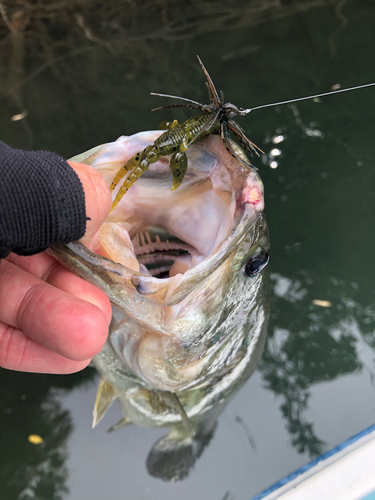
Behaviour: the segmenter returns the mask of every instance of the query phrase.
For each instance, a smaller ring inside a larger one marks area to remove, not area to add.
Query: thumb
[[[68,161],[69,165],[73,168],[79,177],[84,189],[86,209],[87,222],[85,235],[80,240],[84,245],[88,246],[96,233],[107,217],[110,211],[112,202],[110,190],[103,176],[99,171],[88,165],[70,161]]]

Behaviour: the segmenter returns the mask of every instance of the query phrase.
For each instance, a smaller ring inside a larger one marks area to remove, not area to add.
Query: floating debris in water
[[[333,303],[327,300],[322,300],[316,299],[312,301],[313,304],[322,307],[331,307]]]
[[[272,157],[280,156],[281,154],[281,150],[277,148],[275,148],[271,150],[270,155],[274,156]]]
[[[282,135],[277,135],[272,138],[272,142],[275,144],[278,144],[285,140],[285,137]]]
[[[227,491],[222,500],[231,500],[232,496],[231,498],[231,495],[229,491]]]
[[[235,421],[239,423],[243,429],[247,437],[249,442],[252,449],[252,450],[256,450],[256,445],[254,440],[246,424],[242,418],[243,417],[237,416],[235,417]]]
[[[242,47],[240,48],[227,53],[221,56],[222,61],[240,58],[257,52],[260,50],[260,46],[256,45],[250,45],[252,46]]]
[[[278,166],[278,162],[274,160],[275,161],[271,161],[269,165],[271,169],[276,169]]]
[[[32,434],[31,433],[28,437],[28,441],[32,444],[38,445],[43,443],[44,441],[42,437],[38,435]]]
[[[338,84],[335,84],[331,86],[331,90],[337,90],[341,88],[341,84],[337,83]]]
[[[23,111],[22,113],[16,114],[11,117],[11,121],[19,121],[25,118],[27,115],[28,114],[27,111]]]

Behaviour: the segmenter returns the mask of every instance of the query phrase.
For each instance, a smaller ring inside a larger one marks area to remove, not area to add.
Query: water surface
[[[375,270],[372,260],[375,254],[374,217],[375,210],[374,129],[375,90],[370,88],[336,96],[256,111],[238,120],[253,141],[267,153],[255,162],[265,185],[267,215],[271,238],[271,316],[266,347],[257,370],[221,415],[214,436],[187,479],[177,483],[165,482],[149,475],[144,464],[150,447],[166,430],[144,429],[133,426],[108,435],[105,430],[121,415],[114,407],[95,431],[91,429],[91,415],[98,377],[91,368],[72,376],[31,375],[0,371],[0,492],[8,500],[54,499],[189,500],[200,498],[211,500],[247,500],[280,478],[375,422],[375,347],[374,316]],[[224,89],[227,99],[244,108],[331,90],[334,85],[346,87],[375,81],[375,68],[373,63],[375,7],[371,1],[239,1],[220,2],[186,2],[183,9],[178,2],[69,2],[39,2],[7,9],[10,19],[21,19],[14,34],[0,19],[0,138],[14,147],[50,149],[68,157],[95,146],[141,130],[157,128],[161,120],[177,117],[180,121],[192,115],[189,111],[150,113],[150,109],[162,103],[150,91],[185,96],[203,102],[207,99],[204,79],[195,57],[199,53],[218,88]],[[43,436],[44,444],[36,447],[26,440],[31,433]],[[27,110],[27,117],[15,122],[10,118]],[[331,302],[330,308],[313,304],[316,299]]]

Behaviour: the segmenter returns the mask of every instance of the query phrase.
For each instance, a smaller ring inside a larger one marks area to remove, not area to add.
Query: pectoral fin
[[[110,433],[119,429],[122,427],[132,424],[132,421],[127,417],[125,417],[123,418],[113,425],[106,431],[109,433]]]
[[[93,417],[92,428],[95,428],[106,412],[109,408],[116,397],[117,397],[113,386],[106,381],[101,376],[99,382],[93,413]]]

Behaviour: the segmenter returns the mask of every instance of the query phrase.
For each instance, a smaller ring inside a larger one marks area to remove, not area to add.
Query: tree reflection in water
[[[1,497],[5,499],[29,500],[34,499],[61,500],[67,491],[66,482],[68,475],[68,470],[65,464],[67,453],[67,440],[73,429],[72,419],[70,415],[57,400],[56,396],[63,391],[70,390],[92,379],[95,374],[94,370],[88,369],[81,373],[69,376],[51,376],[11,372],[0,368],[0,385],[1,389],[0,398],[0,440],[2,452],[0,456],[0,483]],[[44,442],[38,446],[28,442],[29,434],[36,434],[42,437]]]
[[[335,280],[335,287],[330,286],[330,299],[333,307],[323,308],[311,304],[311,297],[319,297],[319,286],[309,277],[304,276],[294,281],[275,273],[272,277],[274,292],[274,303],[271,309],[272,317],[265,349],[258,367],[268,389],[281,398],[280,410],[286,421],[292,444],[300,454],[306,452],[312,457],[323,451],[324,443],[314,431],[314,423],[308,421],[304,415],[309,405],[310,392],[314,384],[333,380],[342,375],[366,369],[373,378],[375,338],[372,328],[375,311],[372,306],[363,307],[356,302],[356,286]],[[94,370],[88,369],[81,373],[69,376],[47,376],[0,371],[0,384],[2,388],[0,399],[1,416],[0,441],[5,452],[0,455],[0,485],[5,498],[60,500],[67,491],[65,483],[69,474],[65,464],[67,453],[67,440],[74,428],[68,411],[64,410],[56,397],[61,391],[73,389],[91,380],[96,375]],[[167,436],[155,443],[148,458],[147,466],[151,474],[167,479],[176,475],[176,467],[182,470],[181,479],[185,477],[213,435],[217,418],[226,404],[225,399],[213,413],[212,421],[207,419],[207,432],[203,434],[202,446],[192,458],[182,447],[191,443],[181,441],[181,447],[170,446]],[[29,434],[39,434],[44,440],[43,445],[33,445],[27,442]],[[173,459],[163,465],[160,460],[162,456]],[[236,391],[246,379],[241,378],[235,386]],[[181,461],[177,460],[182,449]],[[308,325],[306,329],[306,313],[308,317]],[[170,468],[172,461],[176,466]]]
[[[151,123],[149,108],[155,106],[155,100],[144,101],[149,91],[168,91],[198,99],[205,94],[199,71],[185,76],[194,53],[198,52],[204,59],[209,58],[224,79],[229,75],[249,101],[239,103],[245,106],[264,103],[258,93],[268,86],[278,87],[274,100],[305,95],[316,85],[331,82],[332,74],[326,71],[327,61],[341,76],[348,73],[338,71],[349,59],[355,66],[353,85],[367,81],[371,73],[363,46],[367,46],[366,30],[374,7],[365,1],[366,11],[347,1],[344,12],[355,25],[341,48],[347,58],[326,60],[324,52],[330,28],[335,33],[342,1],[306,0],[302,2],[248,1],[218,1],[185,2],[183,10],[178,2],[130,1],[120,8],[117,1],[21,1],[2,0],[12,28],[0,21],[0,55],[1,139],[21,148],[32,147],[47,148],[68,156],[121,134],[141,130]],[[351,284],[327,279],[326,284],[318,284],[313,277],[301,273],[290,279],[274,273],[274,300],[268,341],[259,367],[268,389],[281,398],[281,411],[296,450],[314,455],[323,450],[324,444],[306,417],[312,386],[365,368],[373,379],[375,339],[373,328],[375,312],[371,306],[360,306],[366,301]],[[12,373],[0,369],[0,440],[2,452],[0,459],[0,496],[6,498],[59,500],[65,495],[67,442],[73,428],[71,418],[56,399],[56,391],[71,390],[93,377],[95,372],[89,369],[80,374],[61,377]],[[350,135],[346,128],[350,109],[345,111],[340,124],[332,118],[332,108],[326,107],[324,138],[333,131],[340,138]],[[309,194],[312,190],[311,180],[317,178],[316,145],[311,142],[309,154],[304,140],[305,164],[312,170],[304,172]],[[286,209],[270,202],[267,209],[288,242],[292,237],[283,224]],[[363,232],[352,234],[353,252],[346,251],[351,260],[358,250],[358,242],[368,241],[368,225],[362,212]],[[326,205],[314,203],[314,218],[318,220],[321,241],[330,235],[331,227],[322,228],[325,218],[316,216],[317,206],[326,211]],[[281,192],[268,171],[262,170],[267,195]],[[313,224],[304,210],[290,225],[294,232],[296,219],[308,233]],[[259,113],[255,133],[275,135],[279,133],[264,123]],[[350,133],[365,149],[364,129],[352,123]],[[274,83],[282,74],[295,78],[296,85],[288,89]],[[238,65],[231,60],[262,48],[261,60],[241,58]],[[265,25],[274,19],[285,19],[298,13],[298,22]],[[26,442],[30,434],[41,434],[45,443],[37,446]],[[330,300],[333,307],[324,309],[310,303],[317,298]],[[291,264],[285,275],[306,266],[306,253],[303,261]],[[204,47],[199,35],[209,33],[212,48]],[[293,121],[285,112],[285,119],[278,113],[278,127]],[[291,149],[284,148],[283,153],[289,164],[296,153]],[[18,122],[10,122],[11,116],[25,112],[29,115]],[[306,137],[308,130],[290,132],[296,140]],[[223,32],[227,32],[225,52],[220,52]],[[331,166],[343,171],[341,162],[332,158]],[[331,150],[337,154],[332,142],[327,142],[324,154]],[[276,61],[274,55],[278,42],[282,49]],[[340,212],[340,221],[345,220],[345,236],[350,225]],[[243,77],[246,66],[251,69],[250,77]],[[242,78],[228,74],[236,68]],[[356,260],[365,262],[366,254],[359,254]],[[341,192],[349,178],[342,176]],[[302,14],[310,8],[316,17]],[[315,199],[322,199],[320,185]],[[284,171],[291,180],[296,173]],[[342,155],[349,155],[345,142]],[[240,29],[250,27],[248,36]],[[305,243],[311,240],[301,231]],[[358,212],[353,210],[357,228]],[[266,35],[255,29],[258,24]],[[362,157],[353,155],[353,163]],[[300,202],[298,211],[307,205]],[[335,264],[331,258],[326,266]]]
[[[329,297],[332,307],[320,307],[311,303],[316,283],[311,285],[310,290],[301,288],[301,281],[294,282],[275,273],[273,278],[276,297],[266,347],[259,368],[266,383],[266,387],[283,399],[280,408],[287,423],[287,429],[291,436],[291,443],[299,453],[307,452],[311,457],[323,452],[324,442],[314,433],[314,424],[305,420],[304,411],[308,409],[311,388],[314,384],[333,380],[342,375],[355,372],[366,368],[373,379],[373,367],[375,336],[372,327],[375,311],[373,307],[363,307],[355,302],[348,294],[353,295],[356,287],[333,279],[337,285],[328,289],[335,294]],[[372,352],[365,360],[363,350]],[[312,282],[312,278],[305,280]]]

